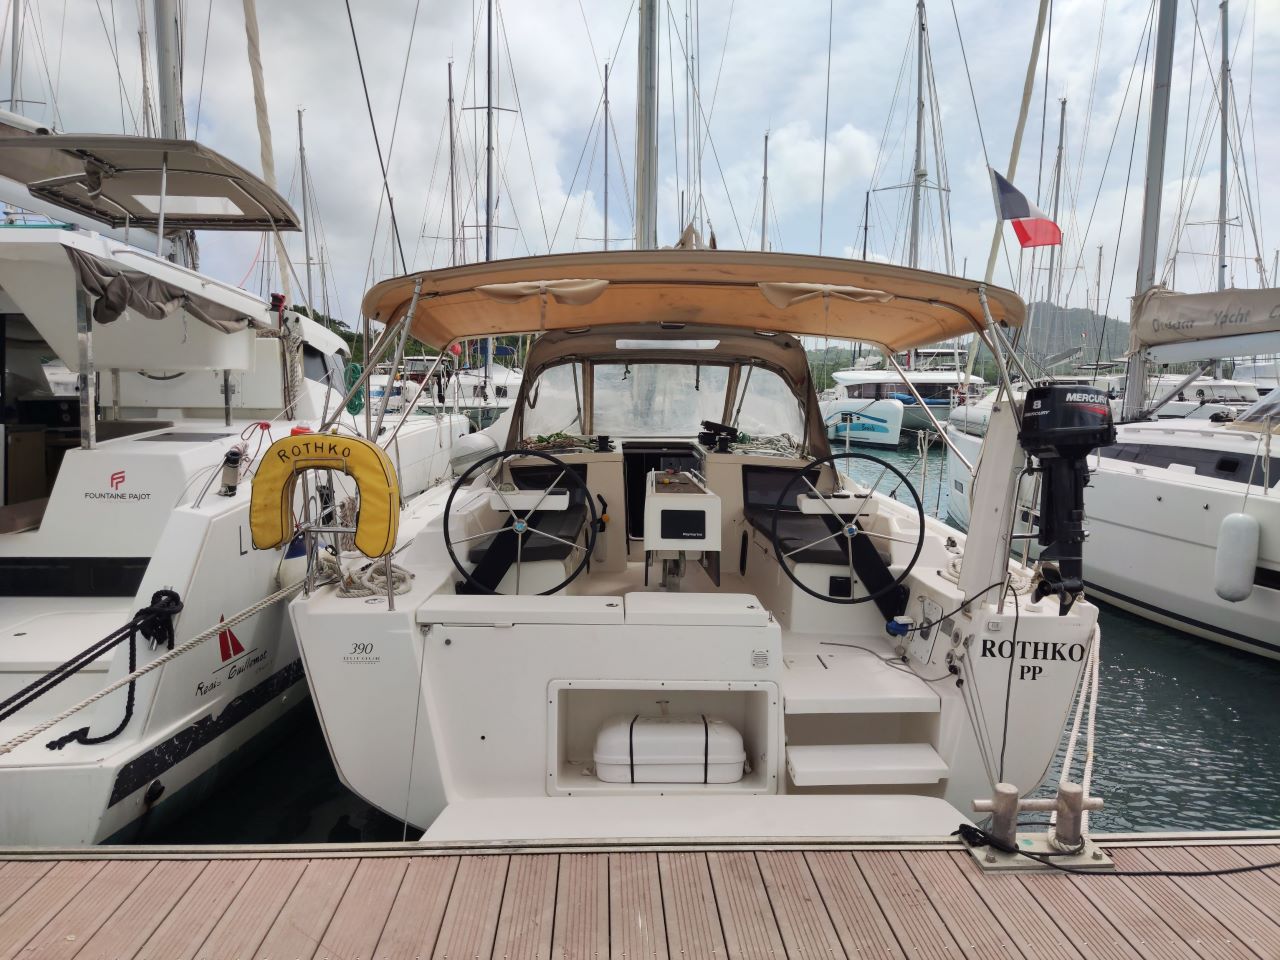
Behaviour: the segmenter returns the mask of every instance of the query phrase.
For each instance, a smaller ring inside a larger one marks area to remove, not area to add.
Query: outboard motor
[[[1025,398],[1018,439],[1026,453],[1039,459],[1038,471],[1042,474],[1039,536],[1041,561],[1054,560],[1057,566],[1043,566],[1033,599],[1037,600],[1056,592],[1060,601],[1060,615],[1065,615],[1083,590],[1084,489],[1088,481],[1087,455],[1095,449],[1115,442],[1116,433],[1106,392],[1095,387],[1053,384],[1031,388]]]

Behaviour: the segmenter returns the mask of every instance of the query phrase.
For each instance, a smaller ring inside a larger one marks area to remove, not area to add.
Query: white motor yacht
[[[0,292],[5,351],[3,394],[3,497],[0,513],[0,844],[63,846],[132,838],[174,816],[205,792],[233,759],[308,695],[291,625],[280,602],[234,625],[218,626],[300,578],[285,550],[251,549],[248,484],[274,440],[328,426],[348,436],[367,435],[366,419],[345,411],[345,342],[319,324],[247,292],[97,232],[51,224],[0,226]],[[295,216],[277,192],[225,158],[194,142],[99,136],[35,136],[0,141],[0,173],[20,178],[35,195],[110,226],[129,225],[138,241],[155,231],[199,229],[295,230]],[[406,496],[448,474],[452,438],[468,430],[463,419],[425,417],[403,423],[387,417],[380,433]],[[157,603],[173,613],[161,617],[177,645],[212,630],[210,639],[73,714],[66,711],[168,654],[165,630],[125,637],[119,628]],[[334,523],[354,502],[355,485],[337,472],[288,502],[289,510]],[[76,391],[66,396],[45,380],[45,360],[57,360],[75,376]]]
[[[382,282],[365,296],[365,315],[392,328],[402,322],[434,350],[479,333],[536,333],[501,449],[471,462],[454,483],[388,510],[398,500],[381,464],[364,458],[358,536],[373,552],[338,552],[344,568],[383,562],[400,571],[401,590],[358,601],[318,576],[289,607],[310,687],[338,775],[357,795],[437,838],[579,837],[794,836],[852,817],[860,834],[918,833],[962,817],[1001,780],[1031,792],[1046,775],[1098,633],[1095,608],[1079,596],[1079,527],[1063,526],[1060,562],[1029,566],[1010,561],[1011,494],[1024,462],[1013,417],[999,417],[977,485],[982,518],[967,536],[925,515],[918,492],[895,466],[864,453],[832,454],[800,337],[829,333],[894,351],[968,333],[987,334],[1022,322],[1025,307],[1015,294],[960,279],[844,259],[733,251],[655,250],[561,255],[455,267]],[[258,476],[252,495],[268,515],[280,479]],[[328,552],[333,530],[302,524],[310,552]],[[266,548],[292,535],[274,521],[253,532]],[[1095,418],[1101,440],[1111,435],[1105,403]],[[1054,433],[1038,433],[1035,449],[1047,455]]]

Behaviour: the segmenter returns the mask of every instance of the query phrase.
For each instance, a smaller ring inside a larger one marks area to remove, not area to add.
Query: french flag
[[[990,169],[998,212],[1001,219],[1011,221],[1022,248],[1059,245],[1063,242],[1061,229],[1011,183],[991,167]]]

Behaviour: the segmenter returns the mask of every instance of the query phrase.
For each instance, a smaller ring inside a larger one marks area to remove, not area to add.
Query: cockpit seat
[[[519,550],[519,559],[522,565],[546,561],[563,563],[572,553],[572,544],[577,543],[588,520],[588,511],[585,503],[571,503],[565,511],[536,511],[528,517],[530,530],[518,537],[524,538]],[[471,573],[472,583],[462,579],[456,585],[457,594],[482,593],[477,584],[495,592],[517,560],[517,534],[496,532],[492,536],[476,541],[467,552],[468,560],[475,565]],[[509,528],[513,521],[508,517],[503,529]],[[534,530],[544,532],[550,536],[539,535]]]
[[[587,508],[584,503],[572,504],[564,511],[537,511],[529,519],[531,531],[525,534],[521,554],[522,560],[528,562],[547,560],[566,560],[571,552],[570,544],[576,543],[581,534],[587,520]],[[496,533],[473,543],[468,553],[468,560],[479,565],[497,540],[510,541],[513,561],[515,550],[515,537],[509,534]],[[550,536],[540,536],[532,530],[542,531]],[[511,521],[508,517],[504,528],[511,526]],[[555,537],[565,542],[558,542],[550,537]]]
[[[848,538],[839,537],[823,540],[838,529],[834,518],[783,510],[778,513],[778,538],[785,554],[795,549],[799,551],[788,558],[795,563],[805,563],[845,565],[849,564]],[[766,537],[772,536],[774,509],[754,506],[745,508],[745,516],[748,523]],[[807,543],[812,545],[803,549]]]
[[[772,535],[775,510],[777,514],[778,544],[784,554],[797,549],[784,561],[794,564],[813,564],[851,568],[869,593],[879,592],[874,601],[887,620],[904,612],[909,596],[905,586],[891,587],[894,576],[891,571],[892,555],[884,549],[888,544],[862,535],[851,538],[830,535],[839,529],[838,521],[831,515],[801,513],[797,507],[785,505],[779,508],[778,501],[795,475],[795,469],[751,465],[743,468],[744,516],[748,524],[768,539]],[[816,471],[809,474],[810,482],[817,488],[820,478]]]

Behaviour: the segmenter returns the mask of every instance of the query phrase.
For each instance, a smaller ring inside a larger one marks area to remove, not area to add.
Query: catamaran
[[[243,749],[307,696],[295,638],[278,602],[236,624],[229,621],[295,582],[287,544],[271,552],[250,549],[248,484],[273,440],[328,425],[346,435],[381,436],[407,497],[448,473],[452,439],[468,431],[461,417],[357,416],[347,410],[345,341],[308,317],[103,233],[51,223],[0,226],[0,284],[4,316],[4,495],[0,515],[0,843],[68,845],[131,838],[184,810]],[[115,228],[129,227],[135,241],[191,229],[284,231],[298,228],[295,214],[275,190],[228,159],[193,141],[50,134],[0,140],[0,171],[64,214]],[[334,520],[350,506],[340,479],[287,501],[301,515]],[[53,356],[76,375],[76,393],[59,396],[47,381],[42,361]],[[210,640],[164,663],[168,650],[212,629]],[[73,707],[151,666],[150,672],[74,713]]]

